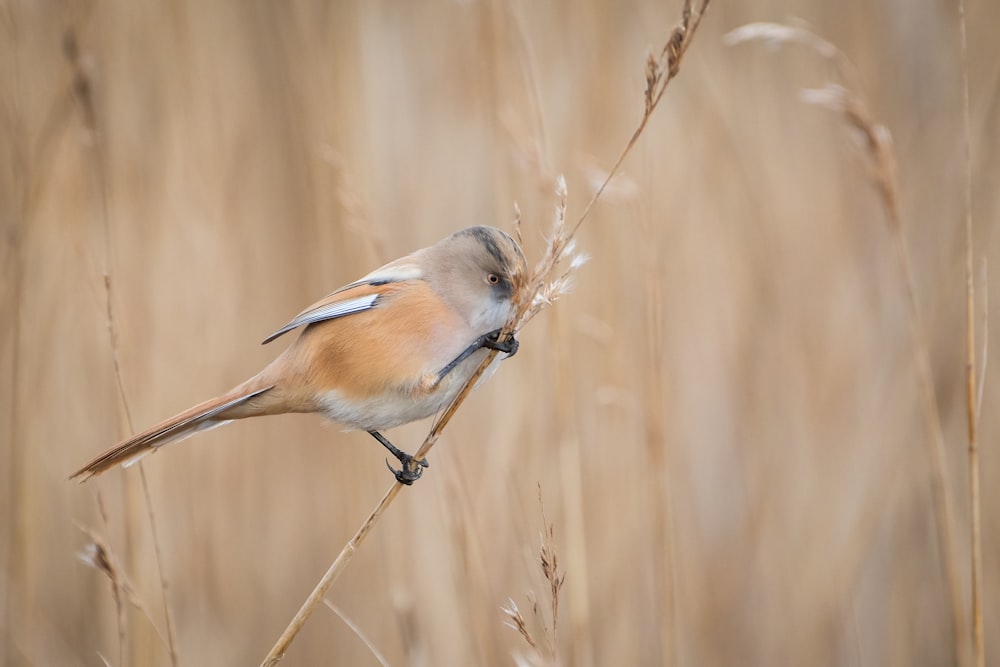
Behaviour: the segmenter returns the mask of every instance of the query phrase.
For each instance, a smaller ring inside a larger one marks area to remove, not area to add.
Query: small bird
[[[402,467],[391,470],[399,483],[412,484],[428,464],[396,448],[380,431],[428,417],[447,406],[492,348],[511,356],[518,350],[514,337],[499,341],[499,332],[513,311],[512,300],[525,281],[526,263],[520,247],[507,233],[493,227],[475,226],[457,232],[433,245],[389,263],[318,301],[264,340],[264,345],[295,329],[303,328],[297,339],[260,373],[225,393],[197,405],[115,445],[71,475],[84,481],[118,464],[128,465],[159,447],[237,419],[273,414],[318,412],[350,429],[366,430],[398,459]],[[497,369],[494,362],[483,379]]]

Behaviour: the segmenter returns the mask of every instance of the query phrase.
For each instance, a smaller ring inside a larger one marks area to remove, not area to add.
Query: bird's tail
[[[178,441],[196,433],[226,424],[231,420],[271,413],[271,402],[263,398],[275,385],[262,385],[258,378],[254,378],[226,393],[197,405],[121,442],[92,460],[70,476],[84,481],[119,464],[128,465],[135,462],[150,451],[167,444]]]

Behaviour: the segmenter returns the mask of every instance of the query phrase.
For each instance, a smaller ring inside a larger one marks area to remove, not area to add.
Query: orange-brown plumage
[[[287,353],[290,365],[306,371],[306,380],[317,392],[338,387],[349,398],[360,400],[395,386],[401,389],[416,388],[414,380],[428,373],[433,374],[461,352],[469,342],[455,336],[463,331],[463,324],[459,315],[440,300],[426,282],[394,283],[372,288],[385,298],[385,306],[309,326]],[[427,317],[415,318],[412,313],[422,313]]]

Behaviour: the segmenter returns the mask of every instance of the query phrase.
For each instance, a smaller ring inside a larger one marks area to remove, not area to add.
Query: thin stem
[[[970,97],[968,76],[966,15],[964,0],[958,0],[961,64],[965,170],[964,197],[964,219],[966,250],[965,274],[966,286],[966,372],[968,443],[968,472],[970,515],[971,567],[971,602],[973,662],[978,667],[985,667],[985,654],[982,609],[982,558],[980,477],[977,427],[978,423],[976,370],[975,324],[974,245],[972,215],[972,189]]]
[[[179,662],[168,595],[168,585],[163,566],[163,562],[155,515],[149,489],[149,485],[143,464],[140,460],[138,465],[145,506],[149,523],[159,581],[161,589],[161,595],[164,611],[167,636],[167,645],[172,667],[178,667]],[[131,426],[130,431],[134,432]]]
[[[134,433],[134,427],[121,372],[117,329],[113,307],[111,269],[111,233],[108,208],[107,164],[102,142],[98,132],[98,118],[93,93],[93,85],[88,70],[83,66],[75,32],[71,31],[64,45],[64,54],[72,67],[74,76],[73,89],[79,109],[82,124],[92,139],[92,155],[96,167],[93,171],[99,200],[99,215],[102,226],[104,246],[104,280],[108,337],[116,383],[129,431]],[[145,505],[150,524],[167,628],[167,646],[172,666],[177,667],[178,659],[173,633],[173,626],[167,594],[167,584],[162,562],[162,557],[148,482],[141,462],[139,467]]]
[[[595,191],[572,230],[568,238],[573,238],[594,205],[611,181],[643,132],[651,115],[660,101],[667,87],[679,71],[679,64],[691,41],[711,0],[702,0],[696,14],[691,13],[691,0],[685,0],[682,12],[681,22],[675,27],[657,59],[650,55],[647,70],[646,104],[643,115],[638,125],[601,184]]]
[[[323,603],[346,624],[369,650],[382,667],[388,667],[388,663],[370,640],[353,621],[349,618],[337,607],[328,600],[324,599]]]
[[[261,664],[264,667],[270,667],[279,663],[289,646],[317,606],[323,601],[327,591],[350,562],[357,549],[402,488],[404,486],[397,482],[387,491],[374,510],[344,547],[335,560],[293,618]]]

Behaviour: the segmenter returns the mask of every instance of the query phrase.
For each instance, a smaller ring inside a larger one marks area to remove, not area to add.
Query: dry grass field
[[[952,0],[714,0],[660,107],[577,238],[592,260],[578,272],[575,288],[521,331],[521,352],[466,401],[434,450],[424,479],[401,493],[326,598],[296,640],[283,665],[399,665],[939,665],[972,662],[970,516],[966,384],[965,173],[971,166],[977,360],[983,392],[979,428],[986,663],[1000,663],[1000,325],[1000,233],[1000,2],[967,0],[971,159],[966,162],[958,9]],[[0,2],[0,665],[171,665],[163,596],[148,508],[153,510],[178,665],[258,665],[321,575],[392,482],[376,442],[310,415],[247,420],[207,433],[80,485],[66,479],[79,465],[125,436],[252,376],[288,342],[258,342],[311,302],[389,260],[474,223],[510,228],[518,202],[529,260],[539,257],[555,204],[555,178],[566,175],[574,221],[642,117],[645,55],[663,44],[680,13],[681,0],[181,1]],[[901,227],[894,228],[859,133],[836,112],[802,101],[802,92],[839,80],[836,67],[804,45],[727,44],[726,33],[753,21],[791,21],[831,40],[853,61],[849,85],[893,136]],[[79,559],[96,535],[128,582],[119,616],[108,576]],[[562,583],[556,632],[538,548],[547,521]],[[424,421],[388,433],[402,448],[414,451],[430,426]],[[506,623],[513,600],[537,649]],[[943,435],[943,468],[934,459],[937,424]],[[901,268],[899,249],[910,259],[912,281]],[[944,527],[936,487],[947,493]]]

